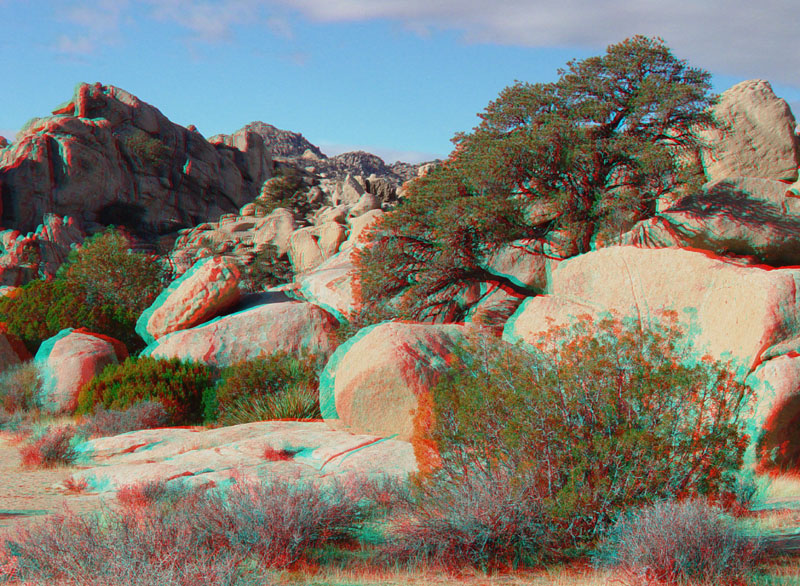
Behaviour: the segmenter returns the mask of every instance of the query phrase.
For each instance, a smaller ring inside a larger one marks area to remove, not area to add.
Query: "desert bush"
[[[41,388],[41,380],[39,371],[34,362],[30,361],[24,363],[10,366],[0,374],[0,403],[4,411],[9,414],[34,411],[40,408],[39,392]]]
[[[165,285],[161,265],[150,256],[129,252],[127,238],[110,228],[109,230],[85,241],[81,248],[72,252],[53,280],[35,280],[23,286],[18,296],[0,298],[0,321],[6,322],[9,332],[20,339],[31,353],[35,354],[42,342],[66,328],[84,328],[90,331],[110,336],[123,342],[131,353],[141,349],[145,344],[135,331],[135,323],[142,311],[148,307]]]
[[[219,384],[206,395],[206,420],[225,425],[266,420],[320,418],[318,398],[318,382],[319,358],[310,355],[294,356],[283,351],[268,356],[240,362],[221,370]]]
[[[618,567],[633,584],[744,584],[748,571],[753,569],[760,557],[760,547],[755,539],[743,536],[737,529],[732,519],[724,515],[722,510],[705,500],[689,500],[681,502],[662,501],[623,514],[612,526],[597,556],[597,561]]]
[[[327,544],[352,540],[354,527],[364,518],[359,504],[335,487],[321,487],[293,480],[276,478],[267,483],[244,483],[233,485],[226,494],[209,493],[205,499],[198,502],[190,517],[195,520],[194,526],[204,543],[212,544],[213,549],[227,549],[242,557],[253,557],[264,568],[285,568],[294,566],[302,560],[313,559],[313,550]]]
[[[74,428],[70,426],[51,428],[32,443],[23,446],[20,450],[23,466],[30,467],[41,467],[48,468],[60,465],[68,465],[73,463],[78,455],[73,445],[73,439],[77,436]]]
[[[266,181],[262,188],[261,193],[254,203],[266,214],[270,213],[279,207],[288,209],[299,217],[303,217],[312,209],[308,199],[308,187],[299,173],[285,168],[280,168],[281,174]]]
[[[281,284],[291,282],[295,276],[291,263],[286,256],[281,257],[278,253],[278,248],[273,244],[269,243],[256,252],[252,260],[244,268],[243,280],[247,289],[251,291],[256,292]]]
[[[77,429],[77,434],[87,437],[106,437],[143,429],[151,429],[166,426],[169,422],[169,416],[162,404],[156,401],[144,401],[132,405],[128,409],[121,411],[105,408],[100,406],[96,407],[92,415],[86,418]]]
[[[735,471],[740,468],[749,438],[744,434],[745,418],[753,391],[738,383],[728,369],[707,357],[697,358],[689,347],[679,349],[680,331],[672,324],[641,331],[637,324],[606,318],[594,324],[587,320],[571,329],[553,329],[537,348],[473,342],[458,352],[428,399],[420,401],[413,440],[425,483],[458,483],[465,472],[501,469],[532,484],[552,527],[557,527],[561,536],[556,548],[567,552],[590,543],[619,510],[663,498],[702,495],[715,497],[732,490]]]
[[[161,586],[165,585],[194,586],[201,584],[223,584],[231,586],[242,583],[238,578],[239,559],[226,550],[209,550],[199,539],[184,513],[177,511],[164,516],[161,511],[145,509],[112,511],[82,517],[72,513],[58,516],[51,522],[20,530],[15,537],[6,543],[6,558],[16,571],[16,577],[25,583],[50,584],[80,584],[84,586]]]
[[[172,481],[160,480],[142,481],[123,486],[116,492],[116,499],[122,506],[134,510],[144,508],[155,509],[159,508],[174,509],[179,503],[192,495],[193,489],[177,479]]]
[[[420,565],[428,565],[454,571],[468,565],[479,568],[485,572],[534,565],[540,561],[550,545],[551,536],[541,497],[535,492],[535,486],[519,478],[513,478],[508,470],[496,468],[489,470],[474,470],[466,472],[455,482],[430,485],[415,500],[415,506],[406,514],[393,521],[388,532],[389,543],[384,552],[385,559]]]
[[[130,132],[122,137],[121,142],[125,147],[129,153],[133,154],[139,160],[140,164],[146,165],[162,171],[170,162],[171,150],[163,141],[150,135],[146,132],[132,127]]]
[[[162,404],[168,415],[171,424],[180,425],[202,422],[204,392],[212,385],[215,375],[215,369],[201,363],[183,362],[177,359],[161,359],[150,357],[129,357],[123,363],[108,365],[100,374],[89,381],[79,392],[76,414],[82,415],[93,413],[98,406],[116,410],[124,410],[138,403],[146,401],[156,401]]]

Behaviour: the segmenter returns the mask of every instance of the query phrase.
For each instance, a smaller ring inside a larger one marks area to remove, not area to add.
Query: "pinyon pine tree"
[[[381,222],[358,257],[360,292],[365,311],[377,316],[398,315],[422,320],[447,321],[462,319],[469,305],[459,297],[471,284],[488,283],[530,294],[516,282],[488,270],[486,259],[502,245],[519,238],[538,238],[555,245],[563,256],[585,252],[599,242],[605,242],[655,213],[656,201],[665,194],[689,190],[699,183],[703,173],[691,155],[702,145],[695,130],[713,124],[709,108],[715,100],[710,93],[710,74],[676,58],[662,40],[637,36],[607,48],[606,55],[568,62],[556,83],[517,83],[507,88],[479,115],[481,122],[472,132],[459,134],[453,140],[456,146],[448,161],[410,185],[405,203]]]

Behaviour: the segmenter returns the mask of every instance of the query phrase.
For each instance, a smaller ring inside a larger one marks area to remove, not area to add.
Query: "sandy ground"
[[[13,537],[16,527],[22,527],[37,523],[47,522],[49,515],[63,513],[67,504],[70,511],[81,513],[96,510],[101,506],[102,498],[96,495],[75,493],[57,489],[52,486],[70,478],[76,467],[62,467],[47,469],[27,469],[22,466],[19,448],[15,436],[5,432],[0,432],[0,541],[9,536]]]

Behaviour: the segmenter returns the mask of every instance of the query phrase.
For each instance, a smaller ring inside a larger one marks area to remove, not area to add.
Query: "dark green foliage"
[[[308,201],[308,186],[298,172],[285,168],[280,168],[281,174],[272,178],[265,182],[261,194],[255,201],[256,205],[267,214],[278,208],[284,208],[291,211],[301,218],[311,211],[311,206]]]
[[[12,298],[0,298],[0,320],[7,324],[9,332],[21,339],[30,352],[35,353],[42,341],[69,327],[86,329],[93,332],[107,335],[124,342],[130,352],[143,348],[143,341],[134,331],[135,323],[142,311],[148,307],[164,287],[164,273],[161,265],[155,257],[129,252],[127,239],[112,228],[105,232],[86,240],[80,249],[72,251],[64,265],[60,268],[55,279],[48,281],[35,280],[25,285],[20,294]]]
[[[130,357],[120,364],[107,366],[102,372],[83,387],[79,393],[76,414],[91,414],[99,406],[115,410],[125,410],[142,401],[156,401],[162,404],[172,424],[179,425],[198,423],[202,421],[204,392],[213,384],[216,372],[213,368],[199,363],[183,362],[177,359],[160,359],[149,357]]]
[[[117,307],[120,311],[130,314],[134,320],[147,308],[163,289],[165,284],[165,270],[159,259],[130,251],[130,245],[127,236],[111,228],[104,232],[87,239],[79,249],[71,252],[66,261],[58,271],[57,278],[73,284],[85,293],[89,303],[105,303]]]
[[[637,326],[607,319],[595,325],[581,325],[570,331],[554,331],[541,347],[529,350],[507,346],[473,344],[461,354],[433,391],[431,407],[421,403],[414,442],[421,469],[430,471],[429,483],[459,483],[467,473],[486,474],[497,466],[522,483],[517,490],[531,491],[540,501],[551,526],[561,531],[561,549],[591,541],[619,510],[655,499],[703,494],[715,497],[731,491],[749,439],[743,432],[752,391],[734,380],[733,374],[718,363],[677,350],[680,334],[675,328],[640,331]]]
[[[401,317],[451,322],[462,319],[467,307],[458,297],[471,283],[492,283],[519,290],[519,286],[504,276],[492,274],[486,267],[486,258],[502,244],[524,237],[559,243],[559,255],[587,252],[594,244],[612,239],[637,221],[654,215],[657,198],[672,191],[689,189],[702,175],[701,169],[683,163],[700,142],[693,131],[712,122],[706,110],[711,104],[709,74],[676,59],[661,41],[638,36],[608,48],[606,55],[570,62],[555,83],[518,83],[503,90],[480,116],[482,122],[471,132],[455,136],[456,150],[442,166],[412,183],[404,204],[388,216],[370,236],[368,246],[357,260],[360,271],[361,302],[371,309],[387,311]],[[540,210],[549,207],[556,211],[543,215]]]
[[[138,161],[140,165],[151,167],[159,171],[163,171],[169,164],[172,150],[162,141],[137,128],[133,128],[121,138],[121,142],[130,154]]]
[[[220,380],[214,391],[206,393],[206,419],[222,425],[228,425],[262,420],[319,418],[318,381],[319,359],[313,356],[296,357],[281,351],[269,356],[240,362],[221,370]]]
[[[295,276],[290,262],[287,257],[279,257],[277,247],[269,242],[265,247],[257,251],[251,262],[244,267],[244,277],[251,291],[260,291],[281,284],[291,282]]]

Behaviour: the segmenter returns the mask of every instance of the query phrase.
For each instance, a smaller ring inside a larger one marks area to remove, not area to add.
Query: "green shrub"
[[[143,340],[135,333],[135,323],[142,311],[148,307],[164,287],[162,266],[153,257],[129,252],[127,238],[111,229],[87,240],[79,250],[72,251],[64,265],[60,268],[55,279],[46,281],[40,280],[33,281],[22,287],[20,294],[12,298],[0,298],[0,320],[6,323],[9,331],[23,342],[31,353],[35,353],[42,342],[66,328],[85,328],[90,331],[110,336],[123,342],[131,353],[144,347]]]
[[[260,291],[280,284],[292,282],[294,276],[292,266],[287,257],[280,257],[276,246],[269,242],[265,247],[257,251],[251,262],[244,267],[244,280],[248,289],[255,292]]]
[[[308,201],[308,187],[298,173],[287,170],[282,170],[282,174],[267,180],[264,184],[260,195],[254,202],[259,209],[268,214],[278,208],[285,208],[302,217],[312,209]]]
[[[284,352],[278,352],[269,356],[240,362],[222,369],[219,382],[213,392],[208,393],[205,400],[207,408],[206,419],[225,425],[267,420],[319,418],[318,387],[319,358],[306,355],[297,357]]]
[[[181,425],[202,422],[204,391],[213,384],[215,369],[199,363],[183,362],[177,359],[159,359],[151,357],[129,357],[122,363],[107,366],[100,375],[96,376],[83,387],[79,393],[76,414],[88,414],[94,412],[98,405],[107,409],[124,410],[142,401],[157,401],[163,405],[173,425]]]
[[[134,155],[139,160],[140,164],[152,167],[158,170],[163,170],[170,162],[171,149],[162,141],[141,130],[134,128],[127,134],[122,137],[122,143],[130,153]]]
[[[723,511],[703,500],[681,502],[669,501],[660,502],[623,514],[611,528],[597,557],[598,561],[614,566],[625,575],[627,583],[638,584],[744,584],[747,574],[755,566],[760,554],[760,547],[756,540],[746,537],[737,529],[733,520],[723,515]]]
[[[498,468],[509,472],[508,478],[525,478],[540,500],[552,526],[561,530],[563,551],[590,543],[619,510],[661,498],[701,495],[717,496],[733,489],[734,473],[740,466],[749,439],[744,433],[744,412],[752,397],[752,391],[734,380],[733,374],[720,364],[677,349],[680,332],[673,326],[642,331],[634,324],[605,319],[597,323],[583,322],[571,330],[554,330],[537,348],[502,346],[492,339],[491,345],[472,343],[457,355],[428,400],[421,400],[416,419],[414,443],[425,483],[458,483],[465,474]]]

